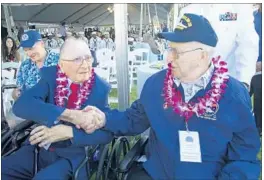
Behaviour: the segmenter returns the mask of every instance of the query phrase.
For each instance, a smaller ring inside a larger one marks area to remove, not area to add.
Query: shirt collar
[[[70,87],[73,82],[73,81],[68,78],[67,78],[69,86]],[[83,83],[79,83],[81,86],[82,84]],[[79,84],[78,83],[74,83],[77,84]]]
[[[67,78],[68,80],[69,88],[71,86],[72,82],[69,78]]]
[[[188,83],[184,83],[180,82],[180,80],[176,78],[174,78],[174,82],[177,86],[177,88],[180,84],[187,85],[191,85],[201,87],[204,89],[205,89],[208,84],[209,83],[211,78],[213,74],[214,68],[214,64],[213,66],[212,62],[208,70],[199,78],[194,82]]]

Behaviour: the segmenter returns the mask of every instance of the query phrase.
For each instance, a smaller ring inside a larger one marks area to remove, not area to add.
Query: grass
[[[137,87],[134,85],[132,88],[130,95],[130,104],[134,102],[137,98]],[[109,95],[109,97],[113,97],[117,98],[118,97],[118,93],[117,89],[112,89]],[[110,107],[114,109],[117,109],[118,107],[118,103],[110,103]]]

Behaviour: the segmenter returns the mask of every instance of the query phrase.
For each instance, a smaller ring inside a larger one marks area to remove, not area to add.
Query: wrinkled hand
[[[84,122],[88,123],[92,123],[94,119],[93,113],[87,112],[80,110],[76,110],[72,111],[72,116],[71,114],[72,119],[71,123],[72,123],[77,126],[79,126],[79,125],[84,123]]]
[[[83,109],[84,114],[85,113],[87,113],[91,115],[89,116],[93,118],[81,123],[76,126],[77,128],[81,128],[85,130],[85,132],[90,134],[94,132],[96,130],[102,128],[105,124],[105,114],[97,108],[93,106],[88,106]]]
[[[31,131],[29,140],[31,145],[39,144],[39,147],[42,147],[48,144],[65,140],[69,139],[73,137],[72,127],[64,125],[57,125],[50,128],[49,128],[45,126],[39,126],[35,128]]]

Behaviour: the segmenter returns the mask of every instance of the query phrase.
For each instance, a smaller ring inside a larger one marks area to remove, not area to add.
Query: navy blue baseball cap
[[[165,39],[172,42],[182,42],[182,43],[186,42],[190,42],[194,41],[199,42],[206,45],[214,47],[217,45],[218,39],[217,35],[209,22],[205,17],[198,15],[187,13],[181,17],[180,21],[174,31],[175,32],[166,32],[160,33],[159,32],[158,37]]]
[[[36,42],[37,42],[42,40],[41,35],[40,33],[34,30],[30,30],[26,32],[21,36],[21,38],[20,47],[27,48],[32,48]]]

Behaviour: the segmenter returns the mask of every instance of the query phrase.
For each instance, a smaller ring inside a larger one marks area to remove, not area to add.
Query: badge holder
[[[202,161],[201,157],[201,153],[199,137],[199,133],[196,131],[190,131],[188,125],[188,123],[185,119],[185,124],[186,130],[184,131],[179,131],[179,135],[180,153],[180,160],[183,162],[190,162],[201,163]]]

